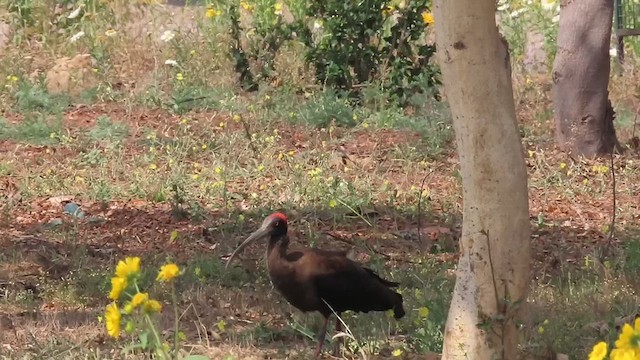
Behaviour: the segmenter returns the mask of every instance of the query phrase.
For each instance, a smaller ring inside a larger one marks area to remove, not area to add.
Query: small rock
[[[48,200],[52,205],[59,206],[63,204],[73,200],[73,196],[71,195],[62,195],[58,196],[50,197]]]
[[[63,212],[65,213],[81,219],[85,217],[85,214],[78,204],[72,202],[68,202],[64,207]]]
[[[10,39],[11,35],[11,29],[10,25],[4,22],[0,21],[0,49],[4,48],[8,43]]]
[[[78,54],[72,58],[64,57],[56,60],[55,64],[46,74],[46,79],[47,89],[50,93],[55,94],[66,93],[77,94],[96,85],[98,80],[92,70],[95,65],[95,61],[90,54]]]

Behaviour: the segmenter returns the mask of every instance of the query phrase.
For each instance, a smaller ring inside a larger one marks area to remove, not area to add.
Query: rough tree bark
[[[457,270],[457,279],[446,325],[443,355],[444,360],[461,359],[517,359],[518,334],[515,321],[519,303],[525,301],[529,283],[530,233],[526,166],[516,118],[511,79],[510,62],[506,41],[500,36],[495,22],[496,0],[436,0],[434,10],[436,41],[445,91],[451,109],[461,167],[464,203],[460,259]]]
[[[608,96],[608,86],[610,71],[610,59],[609,54],[614,4],[614,0],[591,0],[571,1],[563,0],[561,4],[556,56],[554,61],[552,76],[553,82],[552,95],[556,128],[556,143],[564,150],[577,155],[592,157],[611,153],[612,149],[621,150],[613,124],[615,114]]]

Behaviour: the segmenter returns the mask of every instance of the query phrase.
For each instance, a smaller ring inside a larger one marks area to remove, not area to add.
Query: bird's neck
[[[269,240],[267,251],[267,258],[275,257],[285,257],[288,247],[289,243],[289,239],[287,235],[281,236],[272,236]]]

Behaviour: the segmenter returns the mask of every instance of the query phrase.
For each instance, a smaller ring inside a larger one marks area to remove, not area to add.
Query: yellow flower
[[[147,293],[141,293],[139,292],[135,294],[131,300],[131,305],[135,308],[146,302],[149,298],[149,297]]]
[[[619,349],[615,349],[611,351],[610,356],[610,360],[635,360],[636,358],[636,353],[634,350],[624,349],[625,350]],[[593,358],[596,359],[602,359],[600,358]],[[588,359],[591,360],[591,357]],[[595,352],[595,348],[594,346],[594,350]]]
[[[122,278],[126,279],[130,277],[138,274],[140,269],[140,257],[127,257],[124,261],[120,260],[116,267],[116,276]]]
[[[403,350],[399,348],[394,350],[393,349],[392,356],[394,357],[398,357],[402,356],[404,352],[403,351]]]
[[[120,313],[115,302],[108,305],[106,309],[105,316],[105,320],[107,332],[109,335],[115,338],[118,338],[120,333],[120,327],[121,315]]]
[[[176,74],[176,78],[179,82],[180,81],[184,80],[184,77],[182,73],[178,73]]]
[[[338,204],[336,200],[335,199],[331,199],[329,202],[329,207],[331,208],[335,208]]]
[[[112,37],[118,34],[117,33],[116,31],[112,29],[109,29],[105,31],[105,36],[110,37]]]
[[[151,313],[160,312],[162,309],[162,305],[156,300],[152,299],[144,303],[143,307],[143,311],[146,313]]]
[[[560,169],[565,169],[567,165],[565,162],[561,162],[563,163],[560,163]]]
[[[622,331],[618,339],[615,343],[616,348],[622,350],[640,350],[640,318],[636,318],[633,328],[630,324],[625,324],[622,329]]]
[[[120,277],[116,276],[111,279],[111,285],[112,287],[109,296],[110,299],[115,300],[119,299],[119,298],[121,294],[126,288],[128,284],[127,283],[126,277]]]
[[[430,25],[434,24],[434,18],[432,13],[426,11],[421,14],[422,15],[422,19],[425,25],[429,26]]]
[[[205,16],[207,18],[213,18],[218,16],[222,14],[222,11],[217,9],[211,8],[213,7],[208,7],[206,11]]]
[[[161,268],[156,280],[163,281],[170,281],[179,275],[180,271],[178,266],[177,265],[173,263],[168,263],[170,264],[163,265]]]
[[[591,353],[589,355],[588,360],[603,360],[607,353],[607,343],[603,342],[600,342],[594,346]]]
[[[274,14],[279,15],[283,14],[282,13],[282,10],[283,4],[280,2],[279,2],[274,5]],[[264,98],[268,100],[266,97]]]
[[[609,170],[607,166],[603,165],[595,165],[592,167],[592,171],[596,173],[605,173]]]
[[[248,11],[252,11],[254,7],[254,6],[245,1],[241,1],[240,4],[240,5],[244,10]]]

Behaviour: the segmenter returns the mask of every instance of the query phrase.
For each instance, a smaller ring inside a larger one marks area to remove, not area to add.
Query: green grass
[[[48,118],[43,116],[39,116],[16,124],[11,123],[5,119],[0,118],[0,140],[9,140],[38,145],[53,145],[59,142],[56,135],[61,129],[60,121]]]

